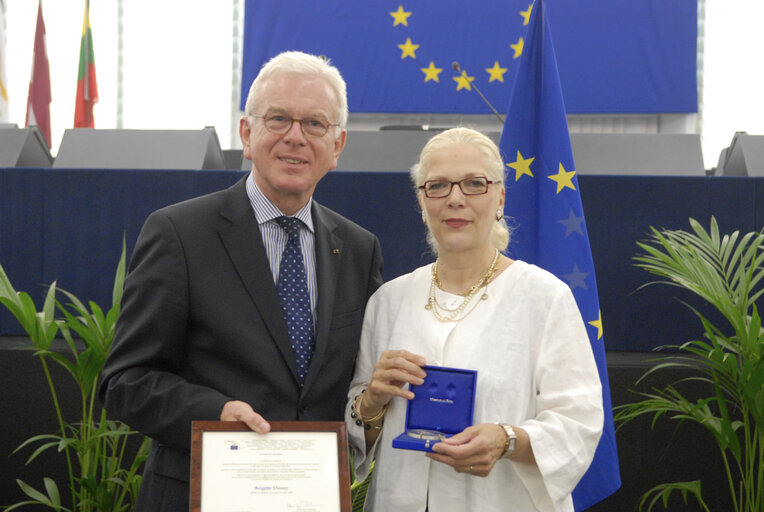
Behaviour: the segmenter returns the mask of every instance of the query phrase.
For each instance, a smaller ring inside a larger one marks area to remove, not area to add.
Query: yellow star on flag
[[[531,3],[526,11],[520,11],[519,13],[523,18],[523,26],[527,26],[528,24],[532,9],[532,5]]]
[[[405,26],[409,26],[408,25],[407,21],[409,16],[411,16],[412,12],[408,12],[404,11],[402,5],[399,5],[398,10],[393,12],[388,13],[394,18],[394,26],[401,24]]]
[[[428,68],[421,68],[421,72],[425,73],[425,77],[424,81],[426,82],[432,80],[439,83],[439,74],[444,69],[435,67],[434,61],[430,61]]]
[[[597,328],[598,333],[597,338],[598,340],[602,338],[603,334],[602,320],[601,315],[601,311],[600,309],[598,319],[594,321],[590,321],[587,323]]]
[[[460,76],[452,78],[457,84],[457,91],[464,89],[471,90],[471,84],[475,79],[475,77],[471,77],[466,74],[464,71]]]
[[[417,44],[412,44],[411,38],[407,38],[405,43],[397,45],[402,51],[401,60],[408,56],[414,59],[416,58],[415,51],[421,46]]]
[[[574,171],[567,172],[560,162],[558,174],[547,177],[557,183],[557,194],[559,194],[563,188],[567,187],[573,190],[576,190],[572,182],[572,178],[577,173]]]
[[[524,40],[523,37],[519,37],[518,42],[514,44],[510,44],[510,48],[514,49],[514,53],[513,58],[515,59],[519,58],[522,53],[524,44]]]
[[[532,171],[530,169],[530,165],[536,157],[532,157],[527,159],[524,158],[519,150],[517,152],[517,160],[511,163],[507,163],[506,166],[511,168],[516,171],[516,181],[520,180],[520,177],[527,174],[528,176],[533,177]]]
[[[497,80],[503,83],[504,82],[503,75],[507,72],[507,68],[500,67],[498,61],[495,61],[493,68],[484,68],[489,73],[490,77],[489,79],[489,83]]]

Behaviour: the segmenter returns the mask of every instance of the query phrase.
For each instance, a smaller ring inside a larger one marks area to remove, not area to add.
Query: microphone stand
[[[470,83],[469,85],[474,88],[474,89],[480,97],[485,103],[492,111],[501,123],[503,128],[505,121],[502,117],[492,105],[485,97],[481,92],[476,84]],[[467,78],[466,72],[461,69],[458,62],[454,61],[452,64],[453,69],[461,74],[461,76]]]

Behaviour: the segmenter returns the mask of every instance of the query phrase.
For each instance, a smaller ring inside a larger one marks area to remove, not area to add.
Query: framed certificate
[[[190,512],[252,512],[264,510],[294,512],[351,512],[347,429],[344,422],[270,422],[271,430],[268,434],[258,434],[252,431],[242,422],[195,421],[192,425]]]

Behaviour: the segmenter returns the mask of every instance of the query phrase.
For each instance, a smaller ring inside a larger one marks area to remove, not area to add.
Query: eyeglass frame
[[[294,118],[286,114],[274,113],[268,114],[266,113],[265,115],[249,114],[249,117],[262,119],[264,128],[269,132],[278,135],[284,135],[290,131],[294,123],[295,122],[299,122],[301,131],[305,136],[318,139],[326,135],[331,127],[339,127],[340,123],[327,123],[326,130],[322,135],[315,135],[308,133],[303,125],[304,121],[312,120],[322,122],[322,120],[313,116],[302,118]],[[277,116],[284,117],[289,120],[285,130],[281,132],[272,130],[267,124],[267,120]]]
[[[498,184],[504,182],[501,180],[490,180],[484,176],[473,176],[464,178],[458,181],[452,181],[443,179],[431,180],[427,180],[417,188],[423,192],[427,198],[441,199],[449,197],[453,191],[453,187],[457,185],[464,196],[474,196],[487,194],[488,190],[488,185],[493,184]],[[477,178],[484,179],[486,183],[485,191],[478,193],[467,193],[462,187],[462,183],[468,180],[475,179]],[[440,196],[429,196],[426,188],[427,184],[433,182],[449,183],[450,187],[447,194]]]

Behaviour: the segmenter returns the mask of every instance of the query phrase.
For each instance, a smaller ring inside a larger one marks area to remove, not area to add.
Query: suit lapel
[[[316,270],[317,274],[317,293],[315,343],[315,349],[304,386],[304,392],[308,390],[317,377],[324,360],[329,340],[329,332],[335,300],[335,294],[342,256],[343,240],[334,233],[336,226],[334,222],[326,215],[324,207],[313,201],[312,213],[315,235]]]
[[[295,358],[281,308],[276,287],[273,281],[271,271],[258,225],[246,193],[245,178],[230,188],[221,208],[221,215],[225,220],[219,231],[222,242],[234,265],[239,276],[247,290],[267,328],[285,360],[291,369],[294,379],[298,380]]]

